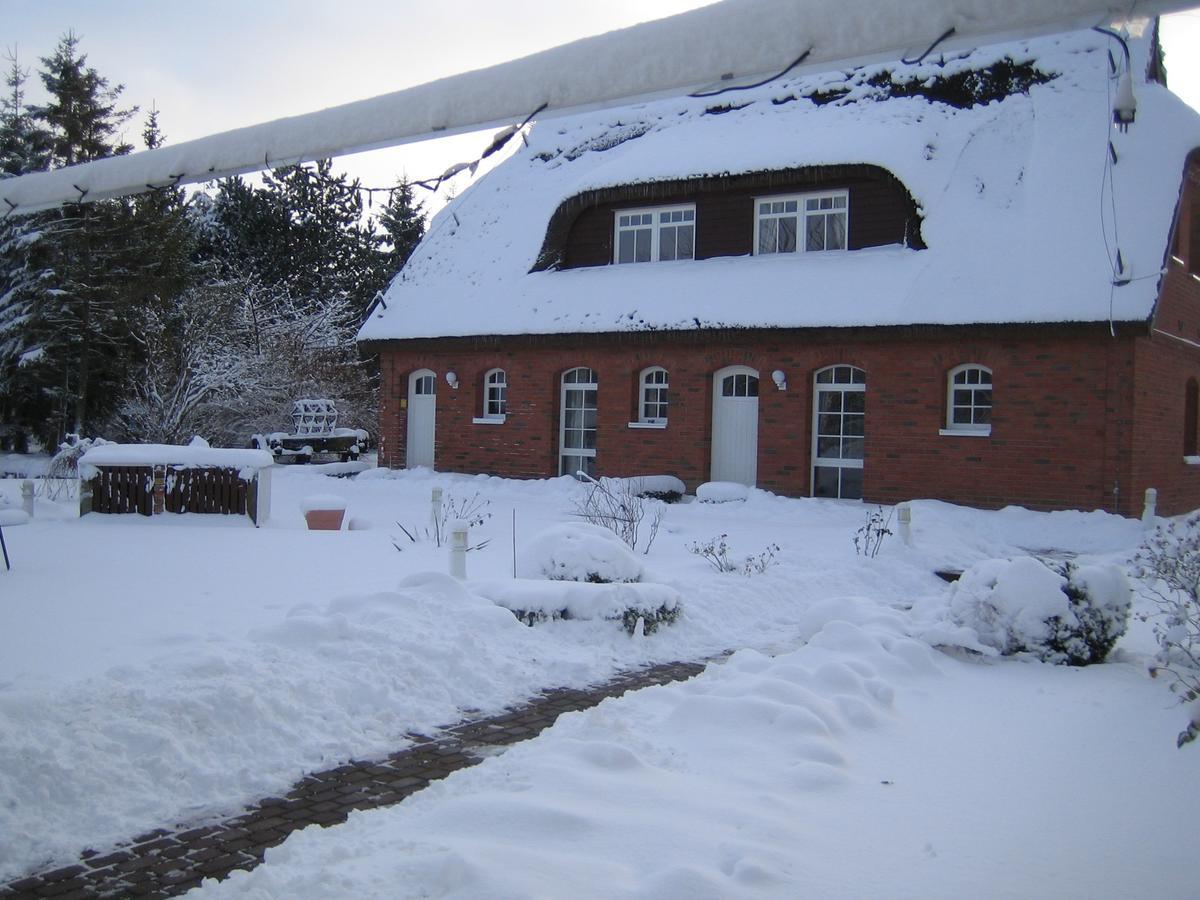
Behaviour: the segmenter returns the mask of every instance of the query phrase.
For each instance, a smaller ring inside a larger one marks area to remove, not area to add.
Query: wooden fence
[[[249,515],[258,524],[259,490],[257,473],[249,480],[244,479],[236,468],[161,465],[157,466],[97,466],[98,473],[88,484],[90,491],[90,511],[110,514],[133,513],[150,516],[159,512]]]
[[[98,475],[90,481],[91,493],[91,511],[116,514],[133,513],[149,516],[153,513],[153,469],[149,467],[135,467],[114,466],[100,468]]]
[[[247,508],[248,483],[240,477],[238,470],[227,468],[189,468],[166,466],[165,471],[165,511],[172,513],[203,513],[246,514]]]

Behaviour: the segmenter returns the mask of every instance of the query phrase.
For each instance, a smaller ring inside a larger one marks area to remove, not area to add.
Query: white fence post
[[[466,555],[468,544],[469,524],[459,519],[450,524],[450,575],[459,580],[466,579]]]
[[[1147,488],[1145,492],[1144,502],[1144,506],[1142,514],[1142,522],[1145,530],[1151,530],[1155,527],[1155,523],[1157,496],[1157,490],[1154,488]]]
[[[902,541],[905,546],[912,546],[911,518],[911,506],[906,502],[898,504],[896,508],[899,534]]]

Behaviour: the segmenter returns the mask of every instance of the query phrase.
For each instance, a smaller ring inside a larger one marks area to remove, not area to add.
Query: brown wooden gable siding
[[[810,168],[633,185],[585,193],[564,201],[553,216],[535,269],[585,267],[613,263],[614,214],[621,209],[694,203],[697,211],[696,254],[697,259],[752,254],[755,198],[764,196],[844,189],[849,190],[849,250],[900,243],[923,248],[916,205],[906,188],[887,171],[867,164]]]

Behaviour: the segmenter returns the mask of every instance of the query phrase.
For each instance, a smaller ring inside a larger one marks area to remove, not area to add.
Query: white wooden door
[[[759,376],[756,370],[743,366],[733,366],[718,371],[714,376],[712,439],[711,480],[736,482],[752,486],[756,484],[757,462],[758,411]]]
[[[436,415],[436,375],[431,370],[423,369],[412,373],[409,378],[407,421],[407,468],[420,466],[434,468],[434,439]]]

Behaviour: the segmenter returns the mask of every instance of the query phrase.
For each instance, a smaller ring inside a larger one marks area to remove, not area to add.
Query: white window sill
[[[1188,465],[1200,465],[1200,456],[1184,456],[1183,459],[1184,463]]]
[[[988,437],[991,433],[991,429],[990,426],[980,429],[947,429],[945,428],[939,429],[939,436],[970,437]]]
[[[665,429],[667,426],[667,422],[628,422],[628,428],[635,429]]]
[[[506,420],[506,416],[500,416],[498,417],[478,417],[472,419],[472,424],[481,425],[500,425],[504,424]]]

